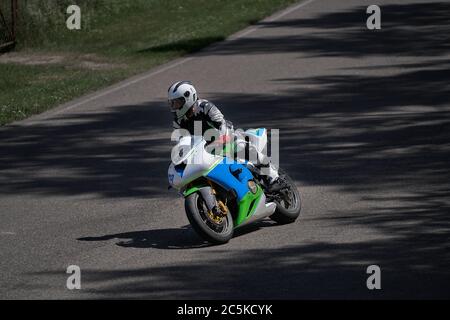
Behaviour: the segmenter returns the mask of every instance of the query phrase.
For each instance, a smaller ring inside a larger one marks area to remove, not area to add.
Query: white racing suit
[[[260,175],[266,175],[270,183],[273,183],[278,177],[278,171],[270,161],[270,159],[267,155],[260,151],[250,142],[246,140],[242,130],[234,130],[231,122],[226,121],[220,110],[212,103],[207,100],[200,99],[193,105],[193,114],[190,118],[184,117],[181,119],[173,119],[173,129],[187,129],[191,135],[195,135],[196,125],[201,124],[201,134],[204,135],[205,131],[212,128],[218,130],[220,135],[231,135],[234,140],[238,159],[237,160],[241,162],[246,162],[250,170]],[[249,160],[239,156],[249,154]]]

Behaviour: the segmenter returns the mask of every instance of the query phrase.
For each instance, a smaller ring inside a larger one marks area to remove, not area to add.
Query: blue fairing
[[[243,165],[236,162],[230,164],[225,162],[225,158],[224,161],[220,163],[212,170],[207,174],[208,178],[217,183],[227,190],[233,189],[236,192],[238,200],[239,201],[246,195],[249,190],[248,185],[248,180],[253,179],[252,173]]]

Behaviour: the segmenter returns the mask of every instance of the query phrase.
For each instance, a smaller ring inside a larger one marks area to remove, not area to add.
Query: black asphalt
[[[450,117],[450,1],[377,0],[382,12],[382,30],[366,29],[366,9],[370,2],[361,0],[337,1],[314,0],[283,15],[260,22],[227,41],[98,93],[57,108],[47,113],[0,129],[0,299],[153,298],[272,299],[363,298],[450,298],[450,206],[449,193]],[[237,128],[263,127],[280,129],[281,166],[291,174],[302,193],[303,211],[295,224],[280,226],[267,220],[242,230],[226,245],[208,246],[193,233],[184,214],[183,199],[167,188],[166,172],[170,155],[171,120],[165,101],[166,89],[174,80],[191,79],[197,86],[201,96],[216,103]],[[69,291],[66,287],[66,268],[70,265],[80,265],[82,290]],[[373,263],[381,268],[381,290],[368,290],[366,268]]]

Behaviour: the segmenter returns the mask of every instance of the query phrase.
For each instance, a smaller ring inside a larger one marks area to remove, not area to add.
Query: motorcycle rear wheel
[[[276,210],[274,214],[270,216],[270,218],[280,224],[286,224],[293,223],[297,219],[300,214],[301,208],[301,200],[300,193],[297,188],[294,182],[283,169],[279,169],[279,174],[280,178],[284,180],[288,186],[287,191],[281,191],[285,193],[281,196],[284,200],[281,202],[275,200],[276,206]]]
[[[208,215],[206,205],[200,194],[196,192],[185,198],[185,209],[188,220],[196,233],[201,237],[209,242],[216,244],[220,244],[227,243],[233,236],[234,227],[233,220],[231,213],[227,211],[227,215],[222,220],[221,225],[213,221]]]

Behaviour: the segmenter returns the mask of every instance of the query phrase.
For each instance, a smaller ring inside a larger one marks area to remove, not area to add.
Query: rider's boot
[[[271,192],[275,192],[285,187],[282,181],[279,177],[278,171],[272,163],[262,164],[256,165],[251,162],[247,162],[247,166],[253,173],[262,178],[263,182],[265,182],[266,189]]]
[[[279,176],[278,171],[271,162],[267,165],[265,165],[261,167],[261,172],[266,175],[266,180],[268,181],[267,188],[268,191],[273,193],[278,191],[285,187],[285,183],[284,182]]]
[[[261,164],[259,168],[261,173],[266,176],[268,181],[270,185],[275,184],[279,177],[278,172],[278,171],[274,166],[273,164],[269,162],[268,164],[262,165]]]

